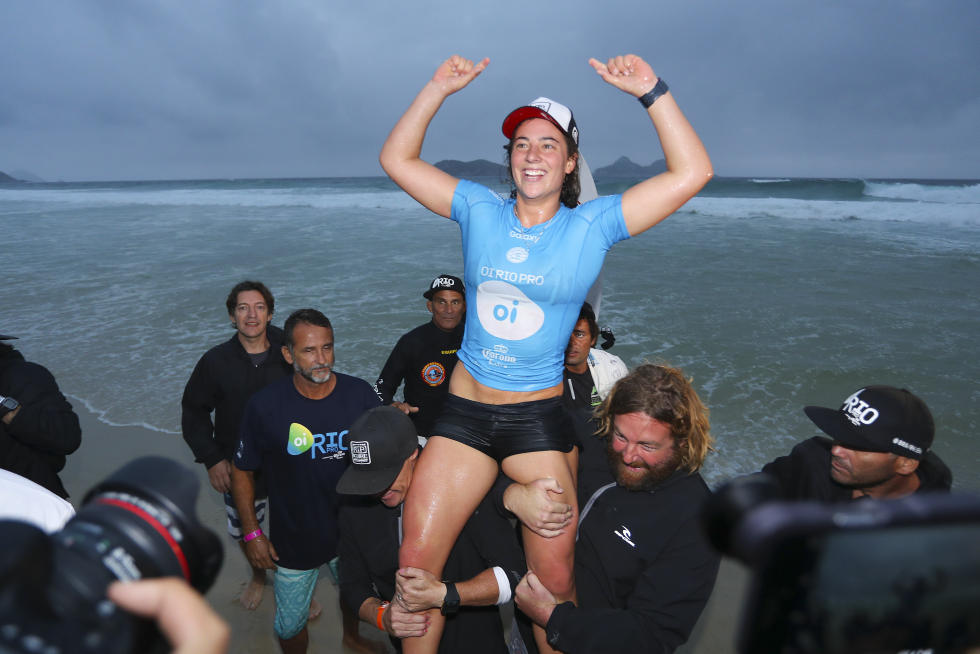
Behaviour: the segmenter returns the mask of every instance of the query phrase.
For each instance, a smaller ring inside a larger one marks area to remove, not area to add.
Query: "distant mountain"
[[[503,178],[506,174],[506,168],[502,165],[483,159],[473,160],[475,161],[444,160],[440,161],[435,164],[436,167],[456,177],[490,177]]]
[[[37,183],[42,183],[46,181],[38,176],[26,170],[19,169],[11,171],[12,176],[21,181]]]
[[[14,178],[0,171],[0,183],[10,183],[19,182],[20,180]]]
[[[666,170],[665,160],[660,159],[647,166],[642,166],[631,161],[628,157],[622,156],[610,165],[593,170],[593,178],[606,180],[620,178],[649,178]]]

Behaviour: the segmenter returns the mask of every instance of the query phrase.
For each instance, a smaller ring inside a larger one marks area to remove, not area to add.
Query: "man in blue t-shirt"
[[[365,411],[381,404],[368,382],[334,372],[334,337],[330,321],[320,312],[310,308],[293,312],[284,325],[283,357],[294,369],[293,375],[273,383],[255,394],[246,405],[232,473],[232,492],[240,514],[247,558],[254,567],[274,570],[274,589],[276,600],[275,629],[284,653],[306,652],[308,643],[307,618],[319,567],[336,555],[338,498],[334,487],[346,467],[346,438],[349,426]],[[270,535],[263,534],[256,519],[253,504],[255,471],[261,469],[267,481],[270,510]]]

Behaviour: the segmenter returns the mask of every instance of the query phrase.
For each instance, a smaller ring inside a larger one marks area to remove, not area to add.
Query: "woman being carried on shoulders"
[[[499,469],[521,484],[549,476],[571,509],[570,521],[578,520],[575,481],[577,461],[573,433],[561,401],[564,352],[586,294],[599,273],[605,253],[615,243],[645,231],[674,212],[701,189],[712,176],[712,166],[703,145],[670,94],[648,64],[635,55],[623,55],[602,63],[592,58],[589,63],[606,83],[640,99],[657,130],[668,170],[619,194],[578,205],[578,129],[569,108],[543,97],[510,113],[502,124],[514,192],[509,200],[476,183],[455,178],[419,158],[426,130],[444,100],[473,81],[489,65],[454,56],[442,63],[388,136],[379,159],[391,179],[429,210],[458,222],[462,233],[465,282],[468,308],[464,338],[450,382],[449,399],[417,464],[415,480],[405,503],[401,566],[424,569],[439,578],[448,554],[467,519],[495,481]],[[574,600],[574,528],[548,539],[525,526],[524,540],[528,566],[560,601]],[[436,651],[443,624],[440,612],[432,610],[427,635],[402,642],[406,652]],[[535,633],[540,650],[549,651],[542,631]]]

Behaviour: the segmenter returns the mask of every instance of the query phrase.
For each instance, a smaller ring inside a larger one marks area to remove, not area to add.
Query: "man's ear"
[[[281,349],[283,358],[288,364],[292,365],[294,362],[292,355],[288,347],[284,345]]]
[[[898,474],[907,475],[914,474],[919,465],[919,461],[908,457],[898,456],[895,465],[895,470]]]

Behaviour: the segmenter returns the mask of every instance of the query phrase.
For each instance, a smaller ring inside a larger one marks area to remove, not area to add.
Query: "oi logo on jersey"
[[[477,289],[477,312],[481,324],[488,333],[495,337],[508,340],[522,340],[535,334],[543,325],[545,317],[543,310],[518,288],[511,284],[501,281],[495,280],[481,283]]]
[[[287,448],[287,452],[291,455],[299,455],[309,450],[314,445],[314,438],[312,432],[304,426],[298,423],[291,423],[289,430]]]

